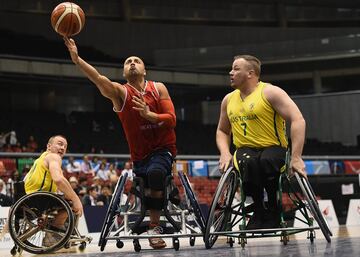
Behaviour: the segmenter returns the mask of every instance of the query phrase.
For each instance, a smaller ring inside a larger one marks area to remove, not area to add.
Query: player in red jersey
[[[64,37],[65,44],[68,48],[72,60],[78,67],[97,87],[100,91],[102,95],[110,99],[113,104],[113,109],[117,114],[122,123],[129,147],[132,160],[134,164],[134,171],[136,175],[144,179],[145,189],[145,202],[150,212],[150,218],[149,233],[157,234],[161,234],[162,230],[159,225],[160,211],[163,207],[163,192],[165,185],[165,180],[166,176],[171,174],[173,159],[176,154],[176,138],[175,133],[176,117],[174,107],[167,89],[163,83],[144,80],[146,73],[144,62],[139,57],[135,56],[128,57],[124,62],[123,75],[127,82],[123,85],[119,83],[111,81],[106,77],[100,74],[95,68],[79,57],[77,47],[74,40]],[[167,243],[158,237],[148,239],[153,248],[157,249],[165,247]]]

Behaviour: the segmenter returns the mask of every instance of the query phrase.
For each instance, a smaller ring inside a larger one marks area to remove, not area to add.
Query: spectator
[[[86,155],[83,156],[83,161],[81,165],[81,172],[85,174],[92,174],[90,175],[95,176],[95,172],[92,170],[92,166],[90,162],[89,157]]]
[[[15,131],[11,131],[10,133],[10,137],[9,142],[11,146],[15,146],[18,142],[17,135],[16,137],[16,133]]]
[[[124,168],[121,173],[121,175],[129,174],[128,175],[128,180],[129,178],[132,182],[134,176],[132,168],[132,162],[129,161],[125,163]]]
[[[4,147],[5,146],[7,142],[7,138],[10,136],[10,132],[8,133],[2,133],[4,132],[0,133],[0,149]]]
[[[117,169],[116,171],[115,164],[114,163],[110,163],[109,166],[108,171],[109,169],[109,177],[113,175],[119,176],[117,174]]]
[[[30,152],[37,152],[38,148],[38,144],[34,137],[35,136],[30,135],[32,136],[29,136],[28,142],[26,143],[27,151]]]
[[[11,198],[4,193],[3,192],[5,188],[5,184],[3,180],[0,179],[0,206],[4,206],[3,207],[7,206],[11,206],[13,201],[12,202],[12,198]]]
[[[73,189],[78,196],[82,188],[79,185],[77,178],[73,176],[72,175],[69,179],[70,184]]]
[[[102,184],[102,180],[97,176],[96,175],[93,179],[93,182],[92,187],[95,187],[97,194],[100,194],[101,192]]]
[[[83,198],[83,206],[96,206],[97,204],[97,196],[96,187],[92,186],[88,188],[87,193]]]
[[[69,173],[79,173],[81,170],[81,165],[79,161],[75,161],[74,157],[73,156],[69,156],[68,163],[66,166],[66,171]]]
[[[79,194],[81,195],[85,195],[87,191],[88,185],[87,178],[85,177],[80,177],[78,181],[79,183],[78,185],[80,189]]]
[[[91,159],[93,160],[90,160],[91,168],[94,173],[94,174],[98,174],[97,173],[100,167],[101,161],[97,158],[99,157],[95,156]]]
[[[109,205],[110,201],[111,201],[112,193],[112,192],[109,186],[105,185],[104,185],[101,190],[101,194],[99,195],[97,199],[98,201],[98,205]],[[102,204],[99,203],[102,202]]]
[[[106,164],[102,163],[101,162],[100,167],[98,171],[96,176],[100,178],[100,179],[104,181],[108,181],[110,178],[110,174],[108,169],[106,169]]]

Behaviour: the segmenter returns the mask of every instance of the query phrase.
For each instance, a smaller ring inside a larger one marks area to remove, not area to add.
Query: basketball
[[[51,17],[51,23],[54,30],[58,33],[63,36],[72,36],[77,34],[81,31],[84,26],[85,20],[85,15],[82,9],[76,4],[69,2],[63,2],[56,6],[52,12]]]

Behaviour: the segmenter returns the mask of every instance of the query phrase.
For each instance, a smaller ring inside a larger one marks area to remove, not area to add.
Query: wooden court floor
[[[239,245],[235,243],[233,247],[228,246],[225,238],[219,238],[212,249],[206,250],[201,238],[197,238],[195,246],[191,247],[187,238],[180,239],[180,247],[179,251],[175,251],[171,246],[171,240],[166,239],[169,247],[161,250],[154,250],[149,247],[148,243],[145,239],[140,241],[142,249],[139,253],[135,252],[131,241],[125,241],[124,247],[120,249],[116,248],[115,241],[109,241],[104,251],[102,253],[95,242],[87,246],[84,252],[80,252],[77,248],[72,248],[51,254],[41,255],[46,256],[63,257],[67,256],[72,257],[76,257],[87,256],[85,257],[126,256],[155,257],[164,256],[168,257],[177,256],[207,257],[212,256],[230,257],[247,256],[278,256],[282,257],[289,256],[295,257],[308,256],[344,257],[351,256],[351,257],[360,256],[360,227],[351,227],[339,226],[341,227],[332,229],[334,235],[331,243],[327,243],[323,237],[321,231],[317,230],[315,242],[311,244],[307,237],[307,232],[300,233],[290,237],[289,243],[285,246],[280,242],[278,237],[249,239],[244,249]],[[10,249],[0,249],[0,257],[10,256]],[[24,251],[20,256],[36,256]]]

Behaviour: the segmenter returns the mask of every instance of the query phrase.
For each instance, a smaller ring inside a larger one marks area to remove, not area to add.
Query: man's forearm
[[[305,139],[305,130],[306,124],[304,119],[298,119],[300,120],[293,121],[291,125],[291,129],[290,133],[291,133],[292,153],[291,153],[293,158],[300,158],[302,154],[303,150],[304,143]]]
[[[59,190],[64,193],[65,198],[68,200],[75,201],[78,197],[72,188],[70,184],[66,179],[65,177],[56,183],[56,184]]]
[[[216,141],[217,147],[221,155],[222,154],[229,153],[230,151],[230,135],[228,135],[225,133],[219,130],[217,130],[216,133]]]
[[[78,59],[77,63],[75,63],[78,68],[79,66],[79,68],[92,82],[96,84],[97,80],[98,79],[100,75],[98,71],[95,68],[80,57],[78,57]]]

